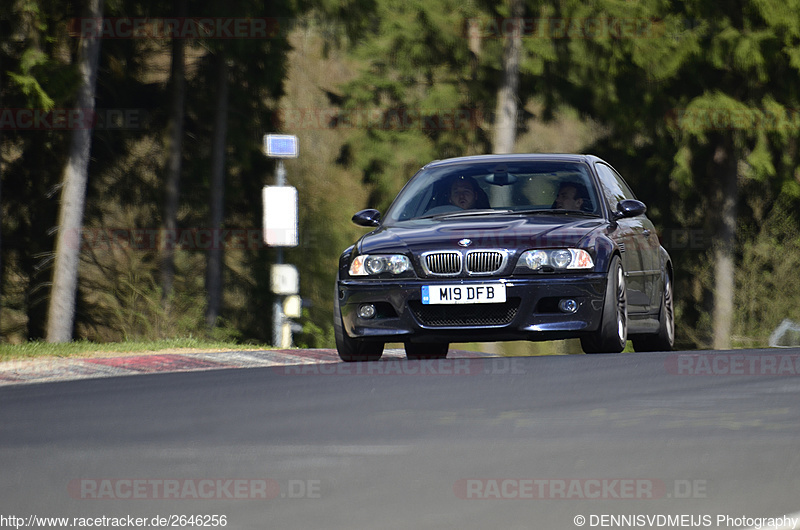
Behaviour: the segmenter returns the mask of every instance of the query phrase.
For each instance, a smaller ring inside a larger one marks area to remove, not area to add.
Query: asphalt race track
[[[131,370],[139,374],[39,383],[5,375],[6,385],[0,386],[0,522],[4,526],[35,526],[37,517],[70,517],[70,527],[130,524],[126,517],[145,519],[145,526],[222,527],[237,529],[440,529],[743,528],[758,519],[800,512],[800,349],[500,358],[457,352],[445,361],[407,361],[392,355],[380,362],[356,365],[336,362],[327,351],[304,353],[320,362],[301,364],[289,353],[284,363],[221,366],[206,363],[197,371]]]

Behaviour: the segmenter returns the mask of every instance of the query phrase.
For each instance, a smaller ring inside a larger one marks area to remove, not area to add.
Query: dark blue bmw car
[[[334,303],[334,325],[338,353],[345,362],[379,360],[386,342],[403,342],[408,359],[446,358],[450,342],[525,340],[537,341],[579,338],[585,353],[620,353],[630,338],[636,351],[670,350],[674,344],[673,265],[641,203],[617,171],[602,159],[587,155],[514,154],[473,156],[436,161],[424,166],[403,188],[385,214],[369,208],[353,215],[354,223],[374,229],[341,254]]]

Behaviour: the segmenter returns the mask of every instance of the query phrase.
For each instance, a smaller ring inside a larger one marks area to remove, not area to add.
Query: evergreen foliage
[[[562,134],[575,140],[586,123],[595,124],[585,150],[611,161],[638,191],[676,264],[675,288],[680,346],[708,347],[719,328],[712,317],[716,302],[726,293],[735,301],[731,335],[735,346],[761,345],[783,318],[797,318],[798,281],[800,181],[798,142],[800,98],[800,0],[578,1],[526,2],[522,25],[509,19],[509,3],[484,0],[310,0],[264,3],[238,1],[190,3],[188,17],[273,17],[278,31],[267,39],[186,39],[186,109],[177,233],[186,236],[209,227],[210,197],[224,196],[224,230],[258,231],[261,221],[260,187],[273,182],[274,165],[261,151],[261,136],[269,131],[299,135],[301,158],[287,162],[289,183],[299,188],[301,245],[284,256],[301,270],[301,295],[307,302],[297,344],[331,348],[332,287],[340,252],[364,231],[349,223],[352,213],[367,206],[385,210],[399,189],[424,163],[437,158],[489,152],[498,90],[502,79],[503,41],[516,26],[523,31],[517,146],[551,145],[545,135]],[[167,130],[170,113],[170,38],[103,39],[96,109],[132,111],[131,120],[117,128],[112,121],[94,129],[80,269],[75,338],[92,340],[155,339],[204,334],[243,341],[267,342],[271,335],[269,269],[276,253],[251,239],[229,239],[224,252],[222,308],[216,329],[206,330],[204,322],[206,251],[197,243],[176,247],[174,289],[165,295],[159,280],[160,245],[136,238],[137,229],[157,233],[162,223]],[[77,88],[75,20],[83,16],[76,5],[58,0],[13,0],[0,6],[0,200],[2,227],[0,234],[0,337],[13,342],[43,338],[51,278],[61,174],[71,135],[65,128],[26,128],[8,124],[19,108],[46,112],[73,107]],[[230,86],[224,189],[212,189],[210,169],[217,79],[215,61],[221,53],[227,58]],[[153,0],[106,1],[106,17],[171,17],[173,9]],[[729,293],[718,292],[714,265],[721,248],[738,267]],[[727,247],[725,207],[732,199],[735,230]],[[726,168],[733,168],[733,187],[725,183]]]

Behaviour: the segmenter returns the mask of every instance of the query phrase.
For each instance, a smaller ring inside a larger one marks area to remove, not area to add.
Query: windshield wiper
[[[474,216],[517,214],[540,214],[563,215],[576,215],[586,217],[599,217],[598,214],[578,210],[560,209],[524,209],[520,210],[508,209],[474,209],[472,210],[465,210],[452,212],[445,212],[417,217],[417,219],[425,219],[429,218],[438,219],[454,218]]]
[[[565,215],[576,215],[592,217],[599,217],[599,215],[595,213],[587,212],[579,210],[561,209],[555,208],[550,209],[531,209],[517,210],[513,213],[524,214],[529,214],[533,213],[538,214]]]
[[[438,219],[456,217],[479,216],[497,214],[504,214],[512,212],[514,210],[507,209],[503,210],[487,209],[478,209],[474,210],[466,210],[455,212],[450,212],[432,215],[427,217]]]

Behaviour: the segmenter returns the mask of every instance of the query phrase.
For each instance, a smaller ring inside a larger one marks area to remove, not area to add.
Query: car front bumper
[[[435,280],[338,280],[337,293],[344,328],[350,337],[387,342],[472,342],[518,340],[552,340],[575,338],[598,329],[601,319],[607,279],[603,273],[581,273],[534,277],[495,279],[490,278]],[[506,285],[506,302],[502,304],[479,304],[433,305],[422,304],[422,286],[459,284],[465,287],[501,283]],[[572,298],[577,304],[577,311],[570,313],[558,309],[558,301]],[[375,317],[365,318],[358,315],[358,309],[365,304],[375,305]]]

